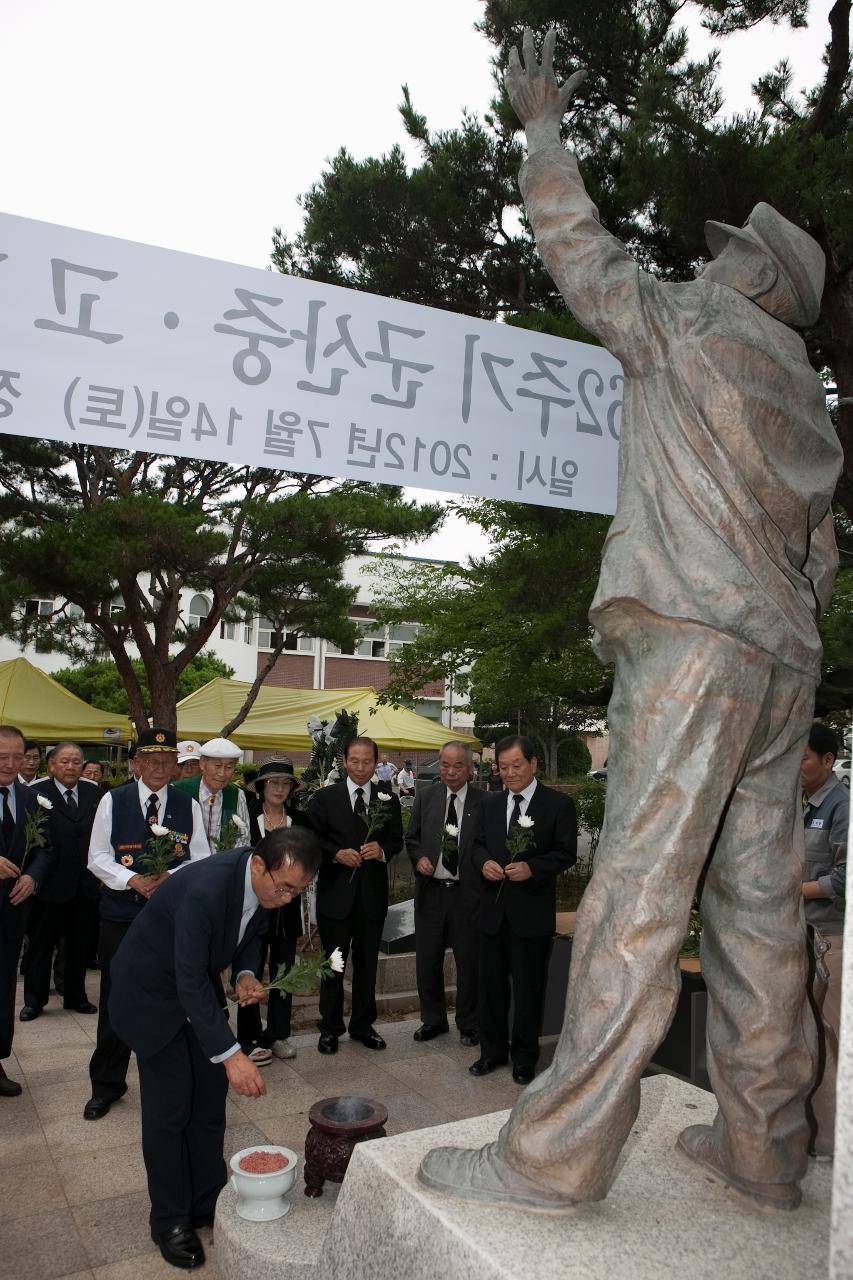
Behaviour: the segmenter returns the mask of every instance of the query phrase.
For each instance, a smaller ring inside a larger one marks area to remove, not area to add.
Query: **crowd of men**
[[[180,743],[168,729],[145,729],[131,753],[129,783],[109,788],[77,743],[55,743],[39,779],[40,751],[11,726],[0,726],[0,1097],[22,1093],[1,1067],[11,1052],[18,959],[26,933],[22,1023],[39,1018],[48,1003],[52,970],[66,1008],[99,1018],[84,1118],[100,1121],[126,1092],[130,1052],[137,1053],[153,1237],[167,1262],[190,1269],[205,1260],[197,1229],[210,1222],[225,1176],[223,1149],[227,1087],[251,1098],[266,1092],[260,1066],[296,1055],[290,1040],[290,996],[263,993],[261,978],[291,968],[303,927],[301,895],[316,876],[316,919],[323,952],[352,959],[351,1009],[345,1022],[343,973],[322,980],[318,1052],[333,1055],[344,1033],[373,1051],[387,1047],[375,1024],[378,955],[389,898],[388,863],[405,848],[414,872],[416,970],[421,1022],[413,1038],[422,1043],[450,1033],[443,961],[449,945],[456,967],[455,1023],[462,1045],[480,1049],[470,1073],[479,1078],[509,1064],[519,1086],[534,1079],[558,877],[576,861],[577,825],[572,799],[539,781],[533,743],[517,734],[498,742],[493,776],[480,788],[468,744],[450,740],[440,751],[438,784],[417,788],[410,761],[399,771],[367,736],[346,745],[343,779],[316,792],[305,810],[293,803],[301,785],[290,760],[279,758],[261,766],[246,789],[233,781],[240,750],[226,738]],[[849,799],[833,772],[839,744],[831,730],[815,723],[801,765],[806,853],[803,889],[806,920],[828,940],[825,1016],[837,1035]],[[235,1027],[229,1023],[220,973],[229,967],[238,1005]],[[100,993],[97,1007],[85,991],[97,939]],[[404,838],[400,798],[412,800]]]

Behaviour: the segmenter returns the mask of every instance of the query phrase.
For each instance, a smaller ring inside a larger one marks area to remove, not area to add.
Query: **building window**
[[[249,621],[244,624],[244,643],[249,645],[253,644],[254,638],[254,625],[252,621]]]
[[[54,600],[38,599],[26,600],[24,611],[26,617],[50,617],[54,611]]]
[[[222,621],[220,625],[220,639],[225,640],[234,640],[236,636],[236,628],[237,624],[233,622],[228,622]]]
[[[404,647],[414,642],[417,636],[419,629],[416,624],[401,624],[388,628],[388,652],[389,656],[398,652]]]
[[[189,607],[189,624],[190,628],[199,628],[209,615],[211,606],[207,599],[203,595],[197,594],[192,597]]]
[[[275,630],[272,622],[265,618],[258,619],[258,632],[257,647],[261,650],[273,650],[277,648],[279,644],[279,633]]]
[[[378,659],[384,659],[387,653],[386,628],[376,628],[374,620],[351,616],[350,620],[356,623],[362,628],[373,625],[373,629],[363,631],[356,643],[355,647],[343,650],[339,646],[329,643],[328,650],[330,655],[355,656]]]

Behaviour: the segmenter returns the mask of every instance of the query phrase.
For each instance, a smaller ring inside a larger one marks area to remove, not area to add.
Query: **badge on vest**
[[[810,821],[809,826],[810,829],[822,829],[824,826],[824,819],[814,819]]]

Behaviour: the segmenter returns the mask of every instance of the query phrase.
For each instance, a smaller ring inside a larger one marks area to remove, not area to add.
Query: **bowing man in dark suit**
[[[98,924],[99,881],[87,870],[89,841],[95,814],[102,795],[98,787],[81,780],[85,759],[80,745],[70,741],[61,741],[53,748],[48,759],[49,778],[33,784],[30,790],[51,802],[46,829],[54,855],[53,872],[31,904],[28,928],[29,944],[21,1021],[33,1021],[48,1003],[53,952],[60,938],[64,941],[63,990],[64,1007],[82,1013],[95,1014],[98,1008],[87,999],[85,980],[91,937]]]
[[[378,746],[371,738],[357,737],[348,744],[345,755],[346,779],[315,792],[308,815],[321,843],[322,863],[318,879],[316,903],[317,923],[325,954],[339,947],[345,959],[352,948],[352,1006],[348,1030],[351,1037],[373,1049],[385,1049],[385,1042],[373,1026],[376,1016],[375,987],[379,947],[388,904],[387,862],[402,848],[402,827],[399,800],[386,789],[371,782],[378,758]],[[344,1033],[343,1008],[343,975],[323,981],[320,994],[321,1032],[317,1049],[324,1054],[337,1053],[338,1037]],[[379,837],[366,841],[368,810],[373,805],[388,805],[388,816]],[[377,801],[377,793],[387,798]]]
[[[48,844],[38,845],[26,852],[26,825],[28,815],[37,813],[39,807],[33,791],[16,780],[24,758],[25,737],[16,727],[1,725],[0,730],[0,1096],[17,1096],[23,1091],[20,1084],[8,1078],[1,1062],[11,1055],[14,1027],[14,1008],[18,961],[24,932],[23,903],[34,894],[51,874],[53,856]]]
[[[444,961],[447,945],[452,946],[456,967],[456,1023],[463,1046],[478,1044],[478,936],[472,920],[478,901],[479,869],[472,863],[472,851],[480,808],[486,793],[472,785],[473,763],[469,745],[453,740],[442,747],[439,757],[440,784],[421,788],[416,795],[406,838],[406,849],[416,873],[414,890],[416,971],[422,1025],[414,1034],[415,1041],[428,1041],[448,1031],[444,978]],[[443,838],[447,825],[457,829],[457,836]]]
[[[116,1032],[137,1053],[142,1111],[142,1139],[151,1205],[151,1233],[167,1263],[186,1268],[202,1265],[205,1255],[194,1228],[211,1224],[216,1200],[227,1179],[224,1159],[225,1103],[228,1085],[249,1098],[266,1093],[262,1075],[237,1044],[215,990],[220,971],[230,965],[235,990],[241,1001],[257,1002],[262,989],[255,975],[269,911],[299,895],[315,875],[320,859],[316,838],[305,828],[291,828],[272,831],[254,849],[236,849],[189,865],[163,885],[131,925],[113,960],[109,1015]]]
[[[530,738],[514,735],[500,740],[495,748],[498,767],[507,791],[488,795],[480,811],[480,821],[472,856],[482,875],[477,923],[481,935],[479,1001],[481,1058],[468,1069],[476,1076],[486,1075],[512,1057],[514,1081],[525,1085],[533,1078],[539,1054],[539,1035],[550,945],[555,929],[557,875],[576,862],[577,826],[574,804],[568,797],[536,781],[537,761]],[[519,827],[530,847],[517,855],[509,853],[506,842]],[[509,988],[511,979],[514,1002],[514,1014],[511,1040],[508,1036]]]

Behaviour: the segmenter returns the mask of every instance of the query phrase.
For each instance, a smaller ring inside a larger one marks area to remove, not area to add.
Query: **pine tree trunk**
[[[150,667],[146,663],[146,672],[148,680],[151,702],[151,724],[156,727],[177,731],[177,676],[171,663],[167,664],[157,662]]]

